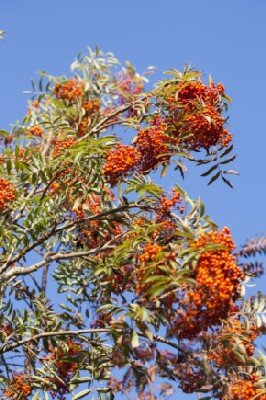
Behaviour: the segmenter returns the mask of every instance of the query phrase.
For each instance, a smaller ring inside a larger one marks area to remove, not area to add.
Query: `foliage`
[[[154,181],[154,172],[159,171],[162,177],[176,169],[183,178],[189,162],[209,167],[201,176],[208,176],[209,185],[219,178],[232,187],[227,176],[237,172],[223,168],[234,160],[232,138],[226,126],[226,112],[230,101],[222,84],[204,83],[200,72],[187,68],[182,72],[171,70],[166,73],[171,77],[158,82],[150,92],[144,89],[150,69],[140,76],[128,61],[122,68],[114,55],[97,49],[79,57],[71,66],[72,76],[54,77],[42,72],[38,85],[33,83],[32,98],[26,115],[21,123],[13,126],[11,132],[1,131],[2,148],[0,169],[1,257],[0,264],[1,306],[0,310],[1,398],[23,400],[82,398],[111,399],[132,396],[141,400],[169,398],[177,386],[185,393],[203,393],[204,399],[266,399],[265,379],[266,357],[254,341],[265,332],[265,297],[261,294],[248,299],[243,296],[248,278],[262,274],[262,265],[257,261],[247,263],[244,258],[265,252],[265,238],[249,241],[240,251],[236,250],[229,228],[219,229],[206,213],[201,200],[194,200],[177,184],[169,191]]]

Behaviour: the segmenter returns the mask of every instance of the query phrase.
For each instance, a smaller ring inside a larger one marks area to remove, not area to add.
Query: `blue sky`
[[[240,172],[240,176],[234,179],[234,191],[219,182],[207,187],[207,180],[200,177],[200,170],[194,171],[187,177],[183,185],[194,198],[200,195],[206,205],[207,211],[218,224],[230,226],[237,244],[243,243],[248,237],[266,233],[266,215],[265,210],[266,196],[265,173],[266,129],[265,123],[266,107],[266,80],[264,76],[266,69],[266,0],[192,0],[188,1],[174,0],[154,1],[96,0],[44,0],[0,0],[0,28],[6,31],[5,40],[0,43],[0,107],[1,113],[0,128],[8,129],[10,123],[22,117],[25,111],[26,97],[21,91],[30,89],[30,79],[36,77],[35,71],[43,69],[52,74],[69,73],[69,66],[79,50],[84,50],[87,45],[93,47],[98,44],[103,50],[114,52],[119,59],[132,61],[140,72],[150,65],[157,66],[157,72],[151,80],[162,77],[162,71],[171,68],[181,69],[188,63],[204,72],[207,79],[210,73],[214,80],[225,84],[226,90],[233,100],[229,115],[230,128],[235,138],[235,148],[239,157],[232,167]],[[179,175],[171,175],[166,183],[170,185],[180,181]],[[258,286],[262,289],[265,285],[265,277]]]

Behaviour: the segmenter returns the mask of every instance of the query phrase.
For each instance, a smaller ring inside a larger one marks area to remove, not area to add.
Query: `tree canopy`
[[[266,332],[265,297],[262,293],[246,298],[245,287],[249,280],[261,276],[263,272],[261,260],[255,257],[266,252],[265,237],[250,239],[238,250],[228,227],[218,227],[207,213],[201,199],[192,199],[180,185],[191,164],[205,168],[201,174],[211,184],[219,180],[232,187],[229,177],[238,173],[227,166],[236,158],[233,152],[233,138],[227,127],[229,99],[222,83],[204,82],[200,72],[187,67],[182,72],[172,69],[166,72],[167,77],[154,85],[152,89],[146,89],[151,67],[140,75],[128,61],[122,67],[114,55],[96,49],[78,57],[71,66],[72,75],[55,77],[42,72],[38,83],[32,82],[32,95],[25,117],[9,131],[1,130],[0,197],[1,229],[0,287],[1,291],[0,316],[1,398],[14,400],[83,399],[129,399],[150,400],[170,398],[178,386],[185,394],[198,393],[198,398],[232,400],[266,399],[265,377],[266,357],[259,338]],[[168,173],[175,182],[168,188],[163,179]]]

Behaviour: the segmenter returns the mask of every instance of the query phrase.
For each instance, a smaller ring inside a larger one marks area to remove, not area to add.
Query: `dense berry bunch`
[[[97,99],[95,99],[90,101],[88,100],[83,102],[82,106],[85,110],[88,115],[89,113],[89,115],[98,113],[100,110],[100,101]]]
[[[185,292],[181,303],[182,307],[178,311],[179,316],[175,323],[175,328],[169,330],[169,334],[175,333],[180,337],[194,338],[200,331],[206,330],[211,325],[215,325],[220,323],[222,319],[227,317],[228,313],[235,311],[234,301],[236,298],[239,290],[239,286],[244,277],[240,268],[236,265],[234,256],[231,254],[235,247],[229,228],[224,228],[221,232],[213,231],[207,233],[203,233],[194,243],[195,248],[201,250],[209,244],[221,245],[225,248],[210,251],[206,250],[201,252],[199,258],[195,271],[195,278],[197,286]]]
[[[169,161],[170,157],[169,150],[170,138],[166,133],[167,129],[167,126],[163,120],[155,118],[150,126],[144,129],[140,129],[135,144],[136,147],[141,154],[141,159],[140,172],[146,173],[147,172],[155,169],[160,162]]]
[[[215,85],[212,81],[209,86],[205,85],[200,79],[192,81],[178,83],[176,86],[177,97],[180,104],[184,106],[185,110],[188,111],[195,110],[197,107],[197,103],[200,98],[205,104],[216,105],[220,103],[220,96],[224,94],[224,86],[220,83]]]
[[[173,94],[166,96],[167,107],[166,107],[168,116],[167,121],[169,125],[169,129],[177,140],[177,143],[182,144],[190,150],[198,150],[202,148],[208,149],[212,146],[218,144],[222,146],[227,146],[232,139],[232,136],[224,127],[226,119],[222,114],[223,109],[222,98],[224,94],[224,89],[222,84],[215,85],[212,81],[208,87],[199,79],[186,82],[182,82],[173,84]]]
[[[116,183],[120,179],[134,170],[134,169],[139,163],[141,159],[141,155],[139,151],[134,147],[120,144],[118,144],[115,149],[110,150],[107,154],[106,158],[106,162],[103,168],[103,173],[108,181],[112,184]]]
[[[143,250],[143,252],[139,255],[139,259],[140,263],[145,265],[147,262],[155,260],[157,254],[163,250],[163,247],[155,243],[147,243]]]
[[[30,128],[29,129],[29,134],[36,137],[42,137],[43,134],[43,130],[41,126],[37,125],[35,126],[34,126]]]
[[[54,92],[57,98],[59,99],[66,100],[72,103],[75,102],[84,95],[84,91],[83,84],[76,79],[72,78],[62,83],[56,83],[55,87],[54,88]]]
[[[7,208],[9,204],[15,197],[15,190],[13,186],[10,182],[3,178],[0,178],[0,211],[2,211]]]
[[[195,272],[197,284],[206,300],[205,305],[210,310],[215,310],[235,297],[238,292],[240,282],[244,277],[240,267],[236,265],[234,257],[231,252],[235,249],[235,245],[232,239],[230,231],[228,228],[224,228],[221,232],[214,231],[202,234],[200,238],[195,243],[196,247],[200,249],[204,248],[208,243],[212,243],[224,246],[223,249],[216,251],[205,251],[201,253]]]
[[[55,158],[61,155],[64,151],[73,146],[76,142],[76,141],[73,137],[69,137],[64,140],[54,140],[53,143],[53,157]]]
[[[189,114],[185,118],[186,123],[184,128],[187,132],[191,133],[188,137],[182,140],[187,146],[189,148],[193,150],[197,150],[201,148],[210,148],[218,143],[222,146],[225,147],[229,144],[232,139],[232,136],[223,126],[225,122],[225,118],[220,114],[214,106],[210,105],[206,105],[202,111]]]
[[[258,400],[266,400],[266,395],[264,390],[256,388],[255,386],[258,379],[257,377],[253,375],[248,379],[243,379],[239,378],[234,381],[229,387],[229,393],[224,396],[223,399],[226,400],[250,400],[255,398]]]
[[[3,391],[3,395],[8,399],[13,400],[26,400],[31,393],[32,391],[32,387],[28,378],[26,377],[21,373],[14,375],[7,388]]]

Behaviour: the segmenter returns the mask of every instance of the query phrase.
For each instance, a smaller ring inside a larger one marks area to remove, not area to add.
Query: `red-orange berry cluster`
[[[207,340],[211,340],[213,349],[208,355],[208,360],[213,361],[221,367],[229,365],[239,365],[241,361],[234,352],[235,338],[238,338],[244,346],[247,356],[252,356],[254,353],[254,346],[253,342],[259,334],[259,332],[256,326],[253,326],[247,330],[246,326],[238,320],[233,319],[232,323],[223,326],[220,332],[210,334]]]
[[[179,316],[176,322],[176,328],[172,333],[176,331],[179,337],[184,337],[193,338],[200,331],[205,330],[212,325],[216,325],[221,323],[221,319],[226,318],[229,312],[234,310],[234,301],[238,293],[240,283],[244,277],[240,267],[236,265],[232,252],[235,247],[229,228],[224,228],[221,232],[213,231],[208,233],[204,233],[195,241],[193,245],[196,249],[201,250],[208,244],[215,244],[224,246],[224,248],[210,251],[206,250],[201,253],[195,270],[195,279],[197,284],[196,288],[186,291],[181,302],[182,307],[178,311]]]
[[[37,126],[34,126],[28,129],[30,130],[28,131],[30,135],[37,137],[42,137],[43,133],[43,131],[42,127],[39,126],[39,125],[35,125]]]
[[[76,139],[72,137],[69,137],[64,140],[54,140],[53,143],[53,154],[54,158],[58,157],[59,156],[66,150],[71,147],[76,143]]]
[[[82,118],[78,126],[78,137],[80,137],[84,136],[87,131],[90,122],[90,118],[91,116],[99,113],[100,109],[100,103],[98,99],[93,100],[89,101],[84,101],[82,105],[82,106],[85,110],[85,114]]]
[[[144,129],[139,130],[137,138],[135,145],[141,155],[141,159],[140,172],[147,172],[156,168],[160,162],[170,161],[170,153],[169,145],[171,140],[167,133],[167,126],[164,121],[157,118],[156,117],[150,126]]]
[[[224,94],[224,86],[220,83],[216,85],[212,81],[209,86],[205,85],[200,79],[192,81],[179,83],[176,86],[176,90],[178,93],[177,98],[178,96],[178,102],[184,106],[186,110],[195,110],[197,103],[198,99],[201,99],[205,104],[216,105],[220,102],[220,96]]]
[[[136,293],[139,295],[144,295],[147,290],[150,286],[148,283],[148,285],[144,282],[143,281],[147,271],[147,264],[152,261],[156,261],[155,260],[159,252],[163,251],[163,247],[155,243],[147,243],[143,249],[142,253],[138,256],[138,259],[140,263],[140,265],[137,272],[137,277]]]
[[[236,263],[232,252],[235,248],[229,228],[224,228],[221,232],[213,231],[202,234],[200,238],[194,243],[199,250],[209,243],[212,243],[224,246],[224,249],[213,251],[208,251],[201,253],[196,269],[196,280],[199,288],[201,288],[202,294],[207,293],[205,305],[210,310],[218,307],[234,298],[238,291],[240,281],[244,279],[243,273],[239,266]]]
[[[133,171],[134,169],[139,163],[141,159],[141,154],[137,149],[132,146],[122,145],[123,144],[118,144],[115,149],[110,150],[107,154],[106,159],[106,163],[103,168],[103,173],[108,181],[113,184],[126,175]]]
[[[156,258],[157,254],[163,250],[163,247],[155,243],[147,243],[144,248],[143,250],[145,250],[139,255],[139,259],[140,263],[145,264],[150,261],[152,261]]]
[[[200,79],[196,81],[183,82],[178,83],[175,87],[175,94],[167,97],[168,118],[167,119],[173,133],[179,143],[183,144],[191,150],[198,150],[202,148],[209,148],[217,144],[223,146],[227,146],[232,139],[232,135],[224,127],[226,119],[222,114],[223,109],[220,96],[224,95],[224,89],[222,84],[215,85],[213,82],[207,87]]]
[[[25,377],[22,372],[17,374],[13,375],[12,379],[9,384],[7,388],[3,391],[3,395],[7,398],[13,400],[14,400],[18,399],[18,393],[19,395],[19,399],[22,400],[26,400],[31,393],[32,391],[32,387],[29,378]]]
[[[85,101],[83,102],[82,106],[85,110],[88,115],[89,113],[89,115],[98,113],[100,110],[100,101],[97,99],[93,99],[95,100]]]
[[[179,204],[182,202],[182,198],[180,194],[177,189],[173,189],[173,193],[171,198],[169,199],[164,195],[161,197],[159,209],[157,214],[165,214],[170,212],[171,208],[175,206],[178,202]]]
[[[71,169],[71,164],[63,161],[61,165],[65,169],[57,173],[56,178],[52,183],[49,188],[49,193],[54,194],[58,193],[63,183],[66,184],[73,183],[74,177],[74,171],[72,167]],[[52,155],[54,159],[60,156],[68,149],[72,147],[76,143],[76,139],[72,137],[69,137],[65,139],[56,139],[52,141]],[[68,186],[67,193],[67,197],[70,202],[71,199],[71,190]]]
[[[255,398],[255,396],[257,400],[266,400],[266,395],[264,391],[264,390],[256,388],[255,385],[258,380],[258,378],[254,375],[247,379],[239,378],[235,380],[232,384],[229,385],[229,389],[227,394],[222,398],[225,400],[250,400]]]
[[[49,356],[46,359],[50,360],[54,364],[57,376],[61,379],[51,378],[50,381],[52,384],[56,385],[56,390],[48,388],[54,397],[60,393],[62,399],[62,396],[70,391],[68,385],[71,379],[77,371],[79,367],[79,357],[83,348],[83,345],[74,341],[73,339],[68,339],[66,342],[66,347],[51,348]]]
[[[104,237],[105,241],[111,240],[111,237],[120,235],[122,232],[122,227],[121,223],[114,221],[109,229],[105,231],[101,231],[101,235],[99,234],[99,230],[101,226],[100,220],[92,220],[87,222],[86,224],[86,220],[83,224],[82,227],[79,231],[79,238],[82,244],[89,245],[91,249],[99,246],[100,242]],[[96,215],[102,212],[102,207],[101,203],[103,198],[99,195],[91,194],[86,200],[83,206],[89,211],[90,215]],[[78,220],[86,217],[86,213],[82,207],[80,207],[73,210]],[[109,195],[110,199],[112,198],[113,194],[107,188],[103,190]]]
[[[15,196],[15,191],[14,187],[10,182],[3,178],[0,178],[0,211],[2,211],[6,209],[11,201],[14,200]]]
[[[220,114],[214,106],[210,105],[206,105],[202,112],[193,113],[188,115],[185,119],[187,124],[186,128],[188,132],[192,132],[192,135],[183,140],[190,149],[196,150],[202,148],[210,148],[218,143],[222,146],[225,147],[229,144],[232,139],[232,135],[223,126],[225,122],[225,118]]]
[[[56,83],[54,89],[55,96],[59,99],[66,100],[70,102],[75,102],[84,95],[84,89],[83,84],[76,79],[72,78],[62,83]]]

